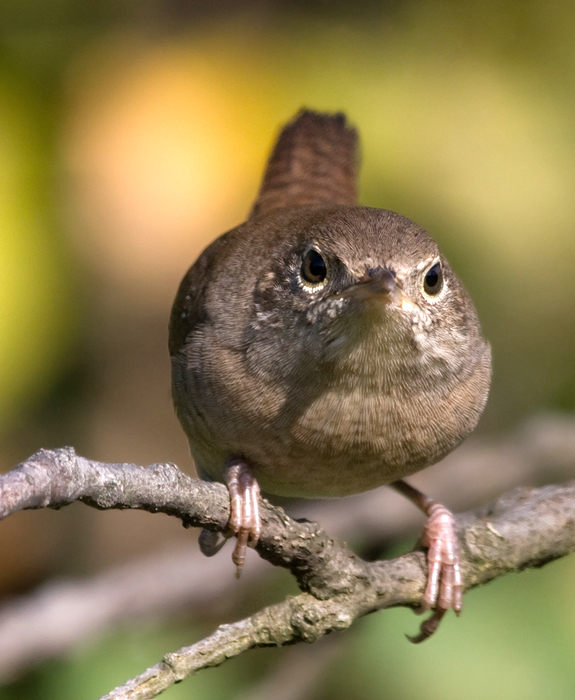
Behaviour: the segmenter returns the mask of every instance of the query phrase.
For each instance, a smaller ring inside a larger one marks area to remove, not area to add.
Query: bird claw
[[[259,486],[250,468],[243,459],[236,457],[230,457],[226,465],[226,480],[231,502],[231,514],[229,524],[230,530],[236,535],[237,539],[231,558],[236,566],[236,577],[239,578],[246,556],[248,546],[254,547],[258,542],[261,532],[261,521],[259,511],[259,497],[260,491]]]
[[[218,553],[223,546],[227,541],[231,535],[213,531],[204,528],[200,533],[198,541],[201,552],[207,557],[211,557]]]
[[[458,542],[455,530],[455,518],[449,510],[440,504],[433,503],[427,509],[428,519],[422,539],[422,544],[428,548],[427,558],[428,566],[428,579],[421,605],[417,612],[422,613],[428,610],[434,610],[433,614],[421,624],[419,635],[407,638],[414,643],[419,643],[430,637],[436,630],[446,612],[451,609],[459,616],[462,608],[462,579],[459,559]]]
[[[418,644],[424,641],[434,634],[438,627],[446,611],[444,610],[436,610],[431,616],[421,623],[419,634],[414,636],[406,635],[407,639],[414,644]],[[422,609],[415,611],[421,613],[426,612]]]

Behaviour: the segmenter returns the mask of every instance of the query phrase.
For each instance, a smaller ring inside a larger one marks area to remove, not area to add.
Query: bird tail
[[[345,114],[325,114],[303,109],[281,132],[267,166],[259,193],[249,218],[277,209],[307,205],[352,205],[357,203],[357,172],[358,166],[357,145],[358,139],[357,132],[346,124]]]

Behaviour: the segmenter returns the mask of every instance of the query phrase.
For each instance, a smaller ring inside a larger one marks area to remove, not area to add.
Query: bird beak
[[[379,267],[367,270],[364,276],[356,283],[347,288],[341,295],[346,298],[356,299],[360,301],[365,300],[372,300],[386,303],[390,303],[397,295],[400,291],[394,271]]]

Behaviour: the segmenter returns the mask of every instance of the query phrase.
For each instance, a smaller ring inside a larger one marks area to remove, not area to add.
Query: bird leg
[[[231,502],[231,514],[229,524],[231,530],[237,537],[236,545],[232,554],[232,559],[237,568],[235,576],[239,578],[245,559],[248,545],[254,547],[257,543],[261,533],[261,521],[259,511],[259,500],[260,491],[259,486],[249,466],[242,457],[233,456],[227,459],[225,476]]]
[[[230,497],[230,504],[231,512],[227,533],[216,533],[205,529],[200,533],[199,543],[202,553],[207,556],[212,556],[217,553],[231,536],[235,535],[237,539],[231,558],[236,566],[236,577],[239,578],[246,556],[247,546],[253,547],[257,544],[261,531],[261,521],[259,513],[259,500],[260,491],[259,486],[247,462],[242,457],[232,456],[226,460],[225,469],[225,479]]]
[[[407,637],[414,643],[422,642],[434,633],[447,610],[452,609],[458,616],[462,608],[462,582],[458,542],[455,530],[455,518],[451,512],[402,480],[390,484],[393,488],[406,497],[427,515],[428,519],[421,539],[423,546],[428,548],[427,558],[428,562],[428,581],[418,613],[434,610],[433,615],[421,624],[420,633],[414,637]]]

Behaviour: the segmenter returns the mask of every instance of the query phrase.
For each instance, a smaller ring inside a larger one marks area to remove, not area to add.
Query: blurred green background
[[[494,352],[494,384],[479,434],[503,434],[534,413],[575,410],[575,6],[570,2],[418,0],[335,2],[148,0],[53,1],[3,0],[0,15],[0,458],[3,472],[40,448],[71,444],[85,456],[108,461],[173,461],[191,470],[187,447],[170,407],[166,325],[171,303],[183,273],[209,240],[243,220],[253,201],[274,134],[301,106],[344,111],[360,131],[362,143],[361,203],[398,210],[430,230],[470,290]],[[348,632],[343,653],[306,697],[440,699],[575,697],[575,603],[571,594],[575,564],[567,559],[545,569],[500,581],[470,595],[462,620],[448,620],[437,637],[419,648],[407,644],[402,633],[415,631],[416,621],[407,610],[373,615]],[[189,537],[177,524],[143,514],[99,513],[78,505],[59,512],[22,513],[1,523],[0,592],[7,596],[26,592],[53,576],[86,574]],[[192,643],[227,618],[123,629],[23,675],[0,688],[0,699],[96,698],[181,645]],[[169,698],[234,698],[257,682],[285,651],[267,650],[242,657],[165,692]],[[235,614],[247,614],[262,602],[254,599]],[[278,600],[284,591],[280,584],[264,600]]]

